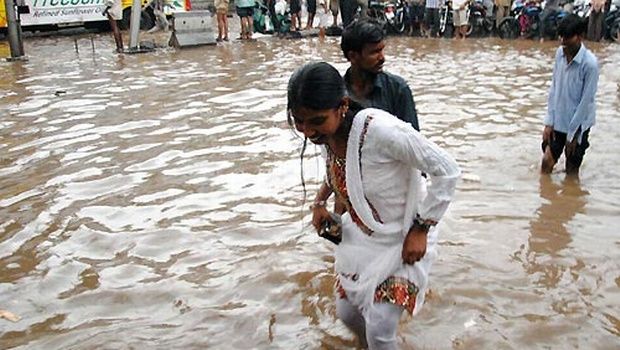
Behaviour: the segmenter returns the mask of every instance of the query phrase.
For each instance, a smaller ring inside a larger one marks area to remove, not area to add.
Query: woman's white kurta
[[[388,277],[395,276],[407,278],[419,288],[414,313],[419,312],[424,300],[424,295],[428,282],[428,275],[432,262],[436,256],[437,231],[434,227],[428,233],[426,255],[414,265],[404,264],[401,257],[403,243],[417,213],[424,219],[439,220],[445,212],[453,195],[460,171],[453,158],[406,123],[384,111],[370,108],[361,111],[355,116],[347,144],[346,165],[346,184],[350,202],[363,223],[374,232],[370,235],[365,234],[351,219],[348,213],[343,214],[343,239],[336,249],[336,272],[345,276],[356,275],[356,279],[344,278],[339,279],[350,302],[359,307],[366,314],[372,306],[376,287]],[[375,208],[382,223],[375,220],[368,202]],[[371,119],[360,144],[368,116]],[[430,183],[421,176],[421,171],[428,175]]]

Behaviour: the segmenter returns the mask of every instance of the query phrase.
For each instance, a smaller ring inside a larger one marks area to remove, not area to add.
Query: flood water
[[[308,207],[323,173],[317,149],[309,146],[303,168],[309,196],[305,203],[300,176],[300,140],[285,123],[285,85],[293,70],[309,60],[327,60],[343,72],[348,67],[339,49],[339,38],[288,40],[265,38],[249,43],[232,42],[225,45],[176,51],[167,49],[136,56],[114,54],[112,38],[104,35],[28,39],[25,50],[31,60],[21,63],[0,62],[0,307],[21,317],[17,323],[0,318],[0,349],[344,349],[356,347],[351,333],[335,318],[332,245],[309,229]],[[486,39],[465,41],[401,38],[388,38],[386,70],[403,76],[413,88],[423,133],[452,153],[464,171],[454,201],[441,223],[440,256],[431,273],[431,288],[424,308],[415,319],[402,318],[398,342],[403,349],[617,349],[620,344],[620,157],[620,68],[620,45],[587,43],[599,59],[601,73],[597,98],[597,122],[578,182],[565,180],[563,159],[549,178],[538,174],[542,124],[556,43]]]

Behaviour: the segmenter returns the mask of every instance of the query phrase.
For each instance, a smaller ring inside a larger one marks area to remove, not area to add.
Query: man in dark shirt
[[[377,21],[370,19],[360,19],[345,28],[342,34],[341,48],[345,57],[351,64],[344,77],[349,95],[366,107],[371,107],[384,110],[411,124],[419,132],[419,125],[412,93],[405,80],[399,76],[382,71],[385,60],[383,51],[385,46],[383,32]]]

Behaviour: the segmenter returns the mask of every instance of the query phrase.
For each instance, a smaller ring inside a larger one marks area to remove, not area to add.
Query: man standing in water
[[[595,123],[595,98],[599,75],[597,59],[583,44],[582,39],[586,29],[586,22],[576,15],[571,14],[564,18],[558,26],[558,33],[561,41],[561,45],[556,52],[552,81],[549,93],[547,113],[544,119],[544,125],[542,147],[544,153],[541,165],[541,173],[546,174],[551,173],[563,150],[566,158],[566,174],[571,175],[577,175],[586,150],[589,146],[588,140],[590,129]]]
[[[385,61],[384,52],[384,35],[381,29],[373,19],[360,19],[348,26],[342,33],[341,48],[345,57],[351,64],[344,77],[349,95],[366,107],[372,107],[384,110],[411,124],[419,132],[419,125],[414,101],[411,90],[403,78],[383,71],[383,65]]]

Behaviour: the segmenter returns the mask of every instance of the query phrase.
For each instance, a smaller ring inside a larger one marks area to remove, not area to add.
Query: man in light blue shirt
[[[550,174],[564,150],[566,160],[566,174],[571,175],[577,175],[586,150],[589,146],[588,139],[590,128],[595,124],[595,98],[599,75],[597,59],[582,43],[582,39],[588,24],[576,15],[567,15],[558,26],[558,31],[561,41],[561,47],[557,49],[552,81],[549,93],[547,114],[544,120],[545,127],[543,133],[542,149],[544,153],[540,170],[544,174]]]

